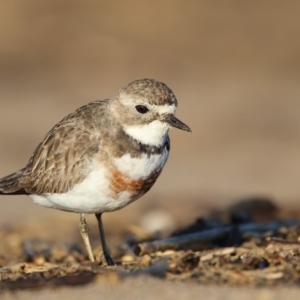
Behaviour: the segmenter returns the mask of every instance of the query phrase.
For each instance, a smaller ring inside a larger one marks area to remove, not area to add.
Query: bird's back
[[[78,169],[84,170],[88,162],[88,158],[99,151],[101,136],[101,131],[98,127],[103,127],[100,116],[104,114],[109,100],[103,100],[90,103],[78,109],[64,118],[48,132],[42,142],[38,145],[25,168],[5,177],[0,180],[0,194],[23,194],[60,193],[66,192],[70,187],[83,180],[85,175],[83,171],[79,172]]]

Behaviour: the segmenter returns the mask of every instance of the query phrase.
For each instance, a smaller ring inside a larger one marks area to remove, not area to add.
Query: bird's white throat
[[[155,120],[148,124],[140,125],[125,126],[124,131],[130,136],[136,140],[144,144],[152,146],[157,146],[157,147],[162,145],[165,143],[170,126],[166,123],[162,122],[158,120]]]

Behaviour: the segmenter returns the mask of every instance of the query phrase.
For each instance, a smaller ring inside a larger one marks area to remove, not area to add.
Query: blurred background
[[[210,1],[190,0],[140,1],[136,0],[90,1],[61,0],[43,1],[24,0],[20,1],[1,1],[0,6],[0,178],[24,166],[35,148],[47,131],[67,114],[88,102],[113,96],[121,87],[136,79],[148,77],[163,81],[173,90],[179,101],[177,116],[192,128],[192,134],[171,130],[172,151],[167,165],[157,183],[143,199],[118,212],[105,216],[109,229],[115,224],[122,226],[139,221],[141,215],[149,210],[161,209],[180,222],[191,221],[193,215],[200,215],[210,209],[220,208],[245,197],[260,196],[270,197],[281,206],[300,207],[300,179],[300,20],[299,15],[300,5],[299,1]],[[57,221],[53,229],[56,233],[77,232],[78,215],[46,209],[32,203],[30,198],[23,196],[0,197],[0,224],[7,226],[19,224],[30,227],[33,235],[35,229],[47,228],[43,234],[47,235],[53,223]],[[92,226],[97,226],[93,219]]]

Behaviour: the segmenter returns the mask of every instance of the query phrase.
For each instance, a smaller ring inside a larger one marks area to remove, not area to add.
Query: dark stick
[[[228,225],[216,228],[205,230],[198,232],[176,236],[159,240],[137,244],[134,248],[134,254],[139,255],[149,254],[158,251],[174,250],[185,249],[199,249],[200,245],[208,241],[223,237],[229,234],[235,228],[242,234],[248,232],[258,232],[275,231],[282,227],[289,227],[300,224],[300,220],[288,220],[284,221],[277,221],[266,223],[261,223],[257,224],[251,223],[238,225]]]

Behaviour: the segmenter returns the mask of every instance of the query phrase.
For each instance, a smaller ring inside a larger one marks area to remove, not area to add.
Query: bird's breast
[[[129,154],[126,154],[120,157],[113,160],[114,169],[111,173],[110,186],[113,197],[117,198],[121,193],[126,192],[131,195],[132,198],[135,199],[141,196],[147,192],[153,185],[160,174],[168,158],[168,151],[167,149],[160,154],[156,154],[148,155],[144,154],[139,157],[133,157]]]

